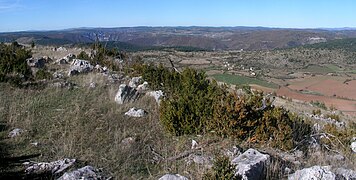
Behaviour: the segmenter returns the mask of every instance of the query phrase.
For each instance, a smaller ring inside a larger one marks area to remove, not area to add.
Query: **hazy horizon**
[[[58,31],[62,31],[80,29],[106,29],[125,28],[138,28],[142,27],[149,28],[170,28],[181,27],[185,28],[194,27],[213,28],[257,28],[276,29],[299,29],[303,30],[304,29],[308,30],[309,29],[314,30],[312,29],[319,30],[356,30],[356,27],[328,27],[304,28],[284,27],[276,27],[256,26],[198,26],[192,25],[190,26],[127,26],[107,27],[99,27],[101,26],[95,27],[72,27],[60,29],[34,29],[24,30],[4,31],[0,31],[0,33],[7,33],[26,32],[39,32]]]
[[[173,1],[155,0],[148,1],[142,0],[134,0],[128,1],[116,0],[99,1],[95,0],[75,1],[65,0],[59,1],[23,0],[0,0],[0,32],[37,31],[60,30],[85,27],[96,28],[137,27],[143,26],[150,27],[187,27],[191,26],[214,27],[258,27],[303,29],[356,28],[356,13],[353,9],[356,5],[355,1],[347,0],[335,1],[327,1],[317,0],[313,1],[303,0],[290,0],[286,1],[270,0],[241,1],[233,0],[214,1],[212,0],[197,0],[192,2],[188,0]]]

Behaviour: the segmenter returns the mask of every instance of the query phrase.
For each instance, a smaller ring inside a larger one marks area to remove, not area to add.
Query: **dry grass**
[[[118,105],[113,101],[116,90],[116,85],[107,85],[98,77],[94,75],[74,77],[73,81],[82,82],[77,88],[67,89],[46,88],[42,90],[17,89],[5,84],[0,84],[0,108],[1,120],[6,121],[10,128],[20,128],[26,130],[21,136],[11,139],[6,139],[6,143],[15,145],[8,152],[13,155],[25,155],[41,153],[40,157],[33,159],[35,161],[50,161],[62,158],[77,158],[83,164],[89,164],[99,168],[118,179],[156,179],[166,173],[179,173],[195,179],[203,174],[204,167],[192,164],[188,166],[183,159],[172,161],[163,161],[159,163],[153,163],[153,155],[149,147],[153,148],[164,157],[172,157],[181,153],[185,150],[189,150],[192,137],[172,137],[166,134],[159,123],[158,114],[158,107],[154,99],[149,97],[144,97],[136,102],[123,105]],[[130,118],[123,114],[133,106],[145,109],[149,114],[143,118]],[[83,85],[93,81],[98,83],[97,87],[93,89]],[[126,144],[121,141],[131,136],[135,141]],[[37,147],[29,144],[33,142],[39,142]],[[201,154],[206,153],[202,149]]]

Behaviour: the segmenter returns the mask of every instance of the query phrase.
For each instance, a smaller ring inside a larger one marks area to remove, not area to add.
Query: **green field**
[[[215,74],[211,76],[218,81],[224,82],[229,84],[240,85],[245,85],[254,84],[265,87],[272,88],[278,88],[278,85],[273,83],[270,83],[266,81],[260,79],[249,77],[239,75],[223,74]]]
[[[327,73],[333,73],[338,71],[340,69],[337,66],[333,65],[322,66],[316,65],[311,65],[306,68],[301,70],[303,72],[318,73],[322,74]]]

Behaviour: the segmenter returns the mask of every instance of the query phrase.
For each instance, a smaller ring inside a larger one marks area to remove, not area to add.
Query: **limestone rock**
[[[17,128],[13,129],[13,130],[9,132],[8,137],[13,138],[20,135],[23,131],[23,130],[19,128]]]
[[[159,90],[160,91],[151,91],[146,93],[146,95],[150,96],[155,98],[156,102],[159,104],[163,96],[163,91]]]
[[[141,80],[142,82],[142,77],[141,76],[139,77],[134,77],[130,80],[129,85],[131,87],[136,88],[140,82]]]
[[[348,169],[340,168],[339,168],[335,170],[336,177],[338,177],[335,179],[351,180],[355,180],[356,178],[356,171]]]
[[[185,177],[178,174],[167,174],[158,179],[161,180],[187,180],[189,179]]]
[[[28,66],[36,68],[43,68],[45,66],[46,60],[45,58],[30,58],[26,60]]]
[[[133,108],[132,108],[127,112],[124,114],[131,117],[142,117],[146,114],[144,110],[135,108],[134,106]]]
[[[139,94],[136,89],[133,88],[125,84],[121,84],[119,87],[119,89],[115,97],[115,101],[119,104],[124,104],[125,102],[134,101],[139,97]]]
[[[101,175],[100,171],[96,169],[91,166],[86,166],[79,169],[69,172],[63,174],[58,180],[70,180],[87,179],[91,179],[100,180],[109,179],[111,178],[107,178],[102,175]]]
[[[70,67],[70,69],[68,75],[69,76],[75,75],[81,73],[87,73],[91,71],[92,71],[93,67],[90,63],[89,61],[78,59],[74,59]]]
[[[145,81],[145,82],[137,86],[136,90],[141,91],[146,91],[148,88],[148,82]]]
[[[75,55],[70,53],[71,54],[66,55],[66,56],[55,61],[56,64],[67,64],[73,60],[76,56]]]
[[[263,179],[264,175],[263,173],[266,165],[269,163],[270,156],[266,154],[263,154],[254,149],[249,149],[230,162],[234,165],[236,165],[236,169],[235,176],[242,176],[242,180],[256,180]]]
[[[309,179],[328,180],[334,180],[336,177],[334,173],[330,171],[331,167],[329,166],[312,166],[314,167],[306,168],[301,170],[297,170],[294,174],[289,175],[288,180],[301,180]]]
[[[353,152],[356,153],[356,139],[354,138],[353,137],[353,141],[350,146]]]
[[[29,165],[26,169],[25,172],[28,174],[37,174],[48,173],[57,174],[62,172],[74,164],[76,160],[74,159],[70,159],[66,158],[64,159],[51,162],[45,162],[35,163],[30,165],[29,164],[31,163],[27,163],[24,165]]]

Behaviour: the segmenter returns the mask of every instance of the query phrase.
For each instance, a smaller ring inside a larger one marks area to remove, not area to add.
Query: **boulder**
[[[146,114],[144,110],[140,109],[137,109],[134,107],[132,108],[127,112],[124,114],[131,117],[142,117]]]
[[[355,180],[356,178],[356,171],[348,169],[340,168],[339,168],[335,170],[336,178],[336,179],[351,180]]]
[[[87,73],[93,70],[93,66],[91,65],[89,61],[78,59],[74,59],[70,67],[70,69],[68,75],[69,76],[75,75],[81,73]]]
[[[17,128],[13,129],[13,130],[9,132],[8,137],[13,138],[18,136],[24,131],[22,129]]]
[[[301,170],[297,170],[295,173],[288,176],[288,180],[300,180],[309,179],[328,180],[334,180],[336,177],[334,173],[330,171],[331,167],[329,166],[312,166],[314,167],[306,168]]]
[[[109,179],[111,178],[107,178],[102,175],[101,175],[100,171],[96,169],[91,166],[86,166],[79,169],[69,172],[63,174],[58,180],[70,180],[87,179],[91,179],[100,180]]]
[[[159,90],[160,91],[151,91],[146,93],[146,95],[153,97],[154,97],[157,103],[160,104],[161,99],[163,96],[163,91]]]
[[[129,85],[131,87],[136,88],[142,80],[142,79],[141,75],[140,77],[134,77],[130,80]]]
[[[354,136],[353,141],[350,146],[353,152],[356,153],[356,139]]]
[[[234,165],[236,165],[236,169],[235,176],[242,176],[242,180],[257,180],[264,179],[264,170],[266,166],[269,162],[270,156],[266,154],[263,154],[254,149],[249,149],[230,162]]]
[[[158,179],[161,180],[187,180],[189,179],[185,177],[178,174],[167,174]]]
[[[148,82],[145,81],[145,82],[137,86],[136,90],[141,91],[146,91],[148,88]]]
[[[28,174],[36,174],[49,173],[56,174],[60,173],[64,171],[75,163],[76,160],[74,159],[70,159],[66,158],[64,159],[51,162],[47,162],[33,163],[34,164],[28,163],[23,163],[28,166],[25,171]]]
[[[26,60],[28,66],[36,68],[43,68],[45,66],[46,60],[47,59],[41,58],[30,58]]]
[[[119,104],[123,104],[130,101],[135,101],[139,96],[139,94],[136,89],[133,88],[125,84],[121,84],[117,93],[116,92],[115,101]]]

